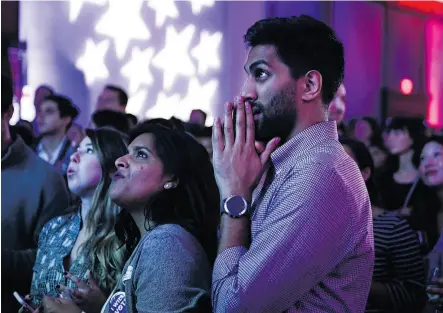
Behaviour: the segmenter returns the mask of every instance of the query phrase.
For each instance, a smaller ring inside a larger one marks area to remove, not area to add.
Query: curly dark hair
[[[159,225],[171,223],[180,225],[196,237],[206,252],[208,259],[211,263],[215,261],[217,245],[217,227],[219,223],[219,210],[220,198],[210,158],[205,148],[189,135],[183,131],[172,129],[156,123],[142,123],[134,128],[130,133],[130,142],[140,135],[148,133],[153,135],[157,154],[163,164],[164,171],[178,182],[178,187],[162,191],[151,197],[145,207],[145,227],[150,230]],[[122,210],[116,226],[116,233],[125,243],[128,250],[133,251],[140,239],[140,233],[132,217],[126,210]],[[152,221],[153,226],[148,221]]]
[[[275,47],[282,62],[290,68],[291,74],[294,79],[298,79],[311,70],[318,70],[322,76],[322,99],[325,105],[329,105],[338,89],[344,78],[344,51],[343,44],[340,42],[332,28],[320,21],[306,15],[289,17],[264,19],[257,22],[249,28],[244,36],[244,40],[248,47],[254,47],[260,45],[271,45]]]

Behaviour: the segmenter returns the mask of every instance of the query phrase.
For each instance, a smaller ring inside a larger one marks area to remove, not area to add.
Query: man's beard
[[[295,106],[295,88],[291,86],[282,90],[270,100],[269,104],[266,107],[259,102],[255,102],[251,103],[254,111],[260,113],[259,119],[255,120],[255,137],[257,141],[267,142],[275,137],[279,137],[282,142],[286,141],[296,125],[297,113]]]

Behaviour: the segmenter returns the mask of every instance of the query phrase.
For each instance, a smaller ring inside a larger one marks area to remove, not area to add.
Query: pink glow
[[[413,87],[413,82],[409,79],[405,78],[401,80],[400,87],[402,93],[406,95],[410,95],[412,93]]]
[[[431,126],[442,127],[443,125],[443,48],[443,24],[435,20],[431,20],[426,23],[425,31],[426,45],[426,75],[427,89],[430,98],[428,106],[428,112],[427,121]]]

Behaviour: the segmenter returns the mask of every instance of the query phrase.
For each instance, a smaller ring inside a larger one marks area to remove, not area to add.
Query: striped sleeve
[[[405,219],[399,218],[392,229],[389,245],[390,247],[393,273],[392,280],[386,283],[390,298],[392,312],[415,312],[421,308],[424,303],[426,297],[424,283],[425,285],[425,276],[423,259],[420,254],[420,248],[417,236]]]

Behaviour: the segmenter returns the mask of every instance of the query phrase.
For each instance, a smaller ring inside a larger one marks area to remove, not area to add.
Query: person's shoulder
[[[42,159],[28,147],[25,147],[30,151],[27,151],[28,157],[27,155],[28,160],[29,170],[33,175],[33,179],[37,182],[41,182],[45,184],[52,184],[52,186],[60,184],[65,183],[63,178],[61,174],[57,172],[57,171],[53,166]]]
[[[202,247],[194,236],[178,225],[167,224],[156,227],[142,238],[142,245],[138,251],[139,257],[135,257],[138,263],[150,264],[149,267],[166,267],[173,268],[180,267],[180,272],[189,270],[191,272],[198,268],[202,269],[208,268],[209,264],[205,253]],[[176,262],[180,259],[180,263]]]
[[[382,228],[388,230],[407,230],[412,229],[408,222],[404,217],[400,216],[393,212],[389,211],[385,213],[375,217],[373,222],[374,228]]]
[[[176,224],[164,224],[154,228],[148,236],[148,237],[144,244],[145,246],[148,245],[156,244],[164,246],[165,245],[184,246],[191,247],[195,247],[199,245],[198,240],[189,232],[182,227]]]
[[[76,214],[69,213],[71,214],[67,214],[55,217],[48,221],[44,226],[42,230],[42,233],[48,234],[54,232],[59,232],[61,227],[62,227],[71,221],[72,219],[76,218]]]

